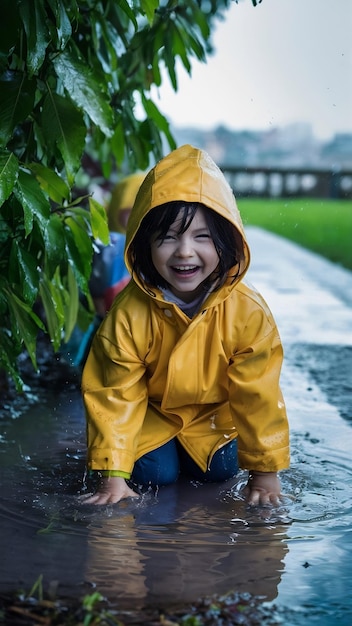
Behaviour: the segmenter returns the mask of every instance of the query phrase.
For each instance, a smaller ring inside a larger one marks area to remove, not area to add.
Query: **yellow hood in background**
[[[152,209],[166,203],[174,201],[198,202],[214,210],[231,223],[241,235],[244,261],[241,265],[240,278],[248,269],[250,255],[244,232],[242,221],[236,203],[234,195],[230,186],[219,168],[205,151],[189,145],[183,145],[158,162],[147,174],[138,192],[128,223],[126,236],[125,257],[126,266],[132,274],[133,260],[130,253],[131,243],[145,215]]]
[[[139,188],[145,177],[145,173],[141,172],[137,172],[125,177],[118,182],[113,189],[110,201],[107,208],[108,224],[110,231],[117,232],[124,232],[119,221],[119,213],[123,210],[128,210],[132,209]]]

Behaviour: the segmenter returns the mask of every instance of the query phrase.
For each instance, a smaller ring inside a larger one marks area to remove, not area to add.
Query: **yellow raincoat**
[[[176,437],[202,470],[206,471],[215,452],[231,440],[238,436],[239,464],[245,470],[276,471],[289,466],[288,424],[279,382],[283,354],[277,326],[262,296],[241,281],[249,265],[249,250],[233,194],[221,171],[204,151],[185,145],[165,157],[149,172],[137,196],[129,221],[126,237],[125,262],[132,275],[130,283],[117,297],[96,335],[83,373],[82,388],[87,417],[88,467],[94,470],[116,470],[131,473],[136,459]],[[133,274],[133,261],[130,245],[144,215],[155,207],[174,200],[199,202],[219,213],[237,228],[243,245],[244,261],[236,280],[229,279],[221,288],[209,294],[198,312],[191,320],[176,304],[165,301],[160,290],[143,282],[143,277]]]
[[[120,220],[121,212],[130,211],[134,203],[139,188],[145,177],[145,173],[141,172],[136,172],[125,177],[118,182],[113,189],[110,201],[107,208],[107,213],[109,230],[113,232],[126,232]]]

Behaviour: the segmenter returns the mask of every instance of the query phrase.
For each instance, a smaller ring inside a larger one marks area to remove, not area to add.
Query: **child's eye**
[[[197,239],[202,238],[211,239],[211,237],[210,233],[203,233],[196,236]]]
[[[166,240],[171,240],[175,237],[169,233],[165,234],[167,235],[160,235],[155,238],[155,241],[160,243],[160,244],[164,242]]]

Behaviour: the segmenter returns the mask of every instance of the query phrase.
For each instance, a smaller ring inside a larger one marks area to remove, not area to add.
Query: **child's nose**
[[[191,242],[188,237],[183,237],[181,236],[178,241],[178,245],[176,250],[176,254],[177,256],[188,257],[193,255],[193,251],[192,247]]]

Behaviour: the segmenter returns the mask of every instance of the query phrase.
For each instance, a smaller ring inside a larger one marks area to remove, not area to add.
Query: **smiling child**
[[[186,144],[166,156],[147,175],[139,191],[129,219],[126,236],[125,261],[132,276],[130,283],[117,297],[95,336],[83,374],[82,387],[87,417],[88,469],[99,473],[101,480],[97,492],[83,500],[89,504],[115,503],[126,497],[137,497],[140,487],[161,486],[175,482],[180,474],[202,481],[222,482],[234,477],[240,468],[250,471],[244,494],[249,504],[279,504],[281,487],[277,472],[289,465],[289,438],[287,417],[279,383],[283,354],[277,327],[268,306],[257,291],[245,284],[243,279],[249,265],[250,253],[233,193],[223,175],[207,153]]]

